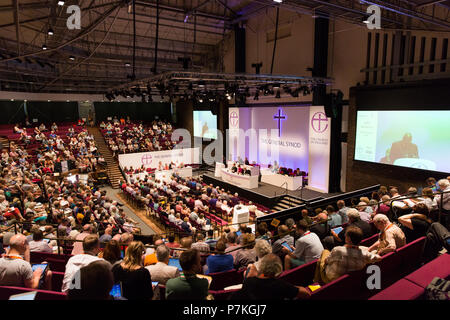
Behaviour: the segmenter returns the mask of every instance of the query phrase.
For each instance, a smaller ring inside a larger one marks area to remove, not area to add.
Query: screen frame
[[[203,110],[198,110],[194,109],[192,112],[192,129],[193,137],[195,138],[209,141],[218,139],[217,132],[216,133],[216,138],[212,138],[199,136],[195,135],[195,115],[194,117],[195,112],[210,112],[212,116],[215,116],[216,118],[215,124],[216,124],[215,130],[217,131],[220,129],[218,128],[219,122],[219,118],[218,114],[214,114],[211,109]]]
[[[449,174],[450,172],[428,170],[396,165],[382,163],[363,160],[355,159],[356,153],[356,143],[358,123],[358,111],[405,111],[403,112],[411,111],[450,111],[450,107],[438,107],[428,108],[413,106],[410,109],[399,107],[384,108],[372,106],[360,106],[356,108],[355,121],[354,137],[353,150],[353,154],[352,161],[367,164],[379,166],[381,168],[401,168],[405,169],[412,170],[412,172],[428,173],[429,175],[438,174]]]

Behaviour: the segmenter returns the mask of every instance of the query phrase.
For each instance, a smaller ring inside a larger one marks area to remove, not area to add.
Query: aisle
[[[147,235],[156,234],[156,232],[152,229],[140,218],[129,208],[127,204],[116,196],[120,189],[118,190],[113,189],[109,186],[101,189],[107,191],[107,197],[124,204],[123,208],[126,215],[128,216],[135,221],[139,223],[138,227],[140,227],[143,235]]]

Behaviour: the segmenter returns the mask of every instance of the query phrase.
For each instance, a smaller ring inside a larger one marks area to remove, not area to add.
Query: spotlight
[[[198,82],[198,86],[201,88],[205,87],[205,81],[202,80]]]
[[[282,0],[272,0],[277,3],[282,3]]]
[[[277,92],[275,98],[280,99],[281,98],[280,91],[281,90],[277,90]]]
[[[193,90],[193,84],[190,82],[188,86],[188,90]]]
[[[126,67],[130,67],[132,65],[130,63],[126,62],[125,65]]]
[[[47,44],[43,44],[42,46],[42,50],[47,50],[48,49],[46,45]]]
[[[54,32],[52,28],[49,28],[48,31],[48,35],[52,36],[53,34],[54,36]]]
[[[73,61],[75,60],[75,57],[74,56],[70,56],[69,59]]]
[[[60,6],[64,6],[65,2],[66,1],[58,1],[58,5]]]

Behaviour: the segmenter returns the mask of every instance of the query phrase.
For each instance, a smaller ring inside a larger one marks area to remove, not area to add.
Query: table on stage
[[[228,169],[223,168],[221,169],[222,173],[222,180],[229,183],[237,186],[249,189],[257,188],[258,186],[258,179],[259,177],[257,175],[253,176],[244,175],[240,175],[236,173],[232,173],[231,171],[228,171]]]
[[[246,170],[250,170],[252,176],[259,176],[259,171],[260,173],[259,166],[253,166],[249,165],[241,164],[240,167]],[[236,168],[239,164],[239,163],[235,161],[229,161],[228,160],[227,165],[230,170],[235,162],[236,164]]]
[[[273,172],[269,169],[261,169],[261,182],[262,182],[273,185],[279,187],[283,187],[287,184],[287,189],[291,191],[294,191],[298,189],[302,186],[303,181],[303,177],[301,176],[290,176],[278,174]]]
[[[175,173],[184,178],[191,177],[192,177],[192,167],[188,166],[190,167],[176,168],[169,170],[156,170],[155,173],[155,178],[156,180],[169,181],[173,173]]]
[[[218,178],[222,177],[222,173],[221,169],[225,168],[225,164],[224,164],[220,162],[216,162],[215,171],[215,177],[220,177]]]

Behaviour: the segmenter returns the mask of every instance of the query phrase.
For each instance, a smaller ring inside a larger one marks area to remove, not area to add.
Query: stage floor
[[[259,182],[259,187],[254,189],[250,189],[242,188],[243,189],[261,194],[268,197],[273,197],[286,194],[286,190],[276,186],[261,182]],[[295,191],[287,191],[287,194],[306,201],[320,197],[327,198],[341,193],[323,193],[304,188],[302,192],[301,190]],[[222,181],[222,179],[214,176],[214,170],[202,170],[199,174],[207,175],[212,178]]]

